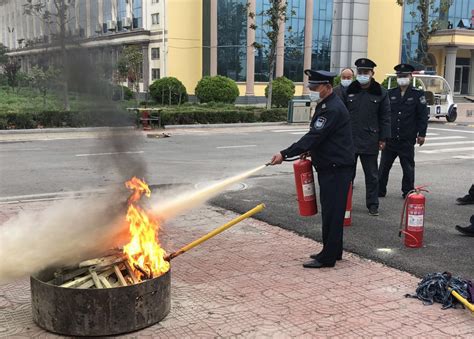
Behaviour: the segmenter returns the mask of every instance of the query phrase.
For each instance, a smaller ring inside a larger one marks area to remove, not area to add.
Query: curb
[[[167,129],[178,129],[199,128],[215,128],[238,127],[250,127],[273,126],[295,125],[297,125],[285,122],[267,122],[265,123],[240,123],[218,124],[200,124],[178,125],[165,125],[164,128]]]
[[[11,134],[30,134],[53,133],[63,133],[86,132],[93,132],[110,131],[133,130],[137,128],[134,126],[128,126],[124,127],[97,127],[75,128],[56,128],[34,129],[24,129],[0,130],[0,135]]]

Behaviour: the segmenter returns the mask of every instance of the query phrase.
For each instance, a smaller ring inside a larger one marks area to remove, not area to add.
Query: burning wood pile
[[[166,253],[158,241],[159,226],[156,220],[137,204],[143,194],[150,198],[151,192],[146,182],[134,177],[125,184],[132,192],[128,200],[128,207],[126,219],[129,225],[130,242],[124,246],[122,250],[118,249],[104,257],[81,262],[76,267],[60,269],[54,273],[55,278],[47,282],[60,287],[85,289],[90,288],[107,288],[127,286],[146,280],[155,278],[169,271],[170,264],[166,257]]]

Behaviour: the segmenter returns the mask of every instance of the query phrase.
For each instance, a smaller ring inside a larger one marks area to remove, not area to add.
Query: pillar
[[[142,45],[143,63],[143,91],[146,92],[148,91],[149,81],[150,77],[149,60],[149,48],[148,44],[144,44]]]
[[[313,21],[313,0],[306,0],[305,9],[305,19],[304,42],[304,69],[310,69],[312,60],[311,61],[312,55],[312,43]],[[303,95],[309,94],[309,89],[307,88],[308,82],[308,78],[305,74],[303,77],[304,78]]]
[[[445,74],[445,78],[447,81],[452,90],[454,91],[455,74],[456,64],[457,47],[447,47],[446,50],[446,59]]]
[[[284,70],[284,53],[285,47],[284,43],[285,37],[285,21],[281,20],[279,24],[279,32],[277,41],[276,60],[276,64],[275,77],[279,77],[283,76]],[[286,0],[281,0],[281,6],[285,6]]]
[[[474,96],[474,49],[471,49],[470,52],[471,56],[470,61],[470,69],[469,86],[469,92],[471,96]]]
[[[218,43],[217,38],[217,0],[210,0],[210,21],[211,19],[210,26],[210,75],[213,76],[217,75],[217,47]]]
[[[249,3],[247,17],[247,48],[246,71],[246,96],[254,96],[254,87],[255,65],[255,55],[253,43],[255,42],[255,30],[249,27],[255,24],[255,18],[251,18],[248,15],[249,12],[255,13],[256,7],[256,0],[250,0]]]

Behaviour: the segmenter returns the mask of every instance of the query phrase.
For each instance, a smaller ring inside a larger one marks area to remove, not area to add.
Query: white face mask
[[[369,75],[357,75],[357,80],[360,84],[364,85],[369,83],[371,78]]]
[[[341,83],[341,86],[346,87],[348,87],[352,82],[352,80],[350,79],[342,79],[340,83]]]
[[[313,101],[317,102],[320,101],[320,92],[316,91],[310,91],[310,100]]]
[[[410,83],[410,78],[397,78],[397,82],[399,86],[404,87],[409,85]]]

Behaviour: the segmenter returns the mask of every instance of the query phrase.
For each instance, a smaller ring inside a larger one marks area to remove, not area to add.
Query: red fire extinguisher
[[[417,248],[421,248],[423,244],[424,221],[426,201],[425,197],[422,193],[422,191],[429,192],[422,187],[416,187],[413,191],[409,192],[406,197],[402,213],[399,236],[403,233],[405,236],[404,242],[406,247]],[[405,223],[403,227],[403,222]]]
[[[314,179],[313,174],[312,165],[311,161],[303,158],[294,162],[293,166],[294,170],[295,182],[296,187],[299,210],[301,216],[309,216],[317,214],[317,203],[316,199]]]
[[[349,189],[347,198],[346,207],[345,213],[343,226],[351,226],[352,222],[352,193],[353,195],[352,181],[349,185]]]

